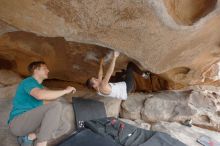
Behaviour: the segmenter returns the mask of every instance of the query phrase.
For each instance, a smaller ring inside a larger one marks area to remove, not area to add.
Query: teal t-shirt
[[[13,105],[12,109],[9,116],[8,123],[10,123],[14,118],[15,117],[22,114],[23,113],[31,110],[39,106],[43,105],[43,101],[41,100],[39,100],[34,97],[30,95],[31,90],[34,88],[39,88],[41,89],[45,87],[43,85],[38,83],[32,76],[31,76],[21,81],[21,82],[18,86],[16,92],[15,96],[14,96],[12,105]]]

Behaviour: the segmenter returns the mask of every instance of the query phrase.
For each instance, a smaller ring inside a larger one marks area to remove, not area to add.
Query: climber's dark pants
[[[129,62],[127,66],[125,80],[127,87],[127,93],[131,93],[131,92],[135,91],[136,87],[136,84],[134,76],[134,72],[138,73],[140,75],[144,74],[142,73],[144,72],[140,70],[137,65],[136,66],[133,62]]]

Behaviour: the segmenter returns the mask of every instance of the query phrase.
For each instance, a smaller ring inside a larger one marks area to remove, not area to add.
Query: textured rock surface
[[[4,85],[5,86],[16,84],[20,82],[21,81],[21,77],[15,73],[9,70],[2,70],[4,69],[0,70],[0,76],[1,74],[0,79],[0,84]]]
[[[33,34],[29,33],[19,32],[14,33],[10,33],[3,35],[0,39],[0,67],[16,71],[23,76],[28,75],[27,68],[28,64],[33,61],[40,60],[44,60],[48,64],[50,71],[50,78],[54,79],[53,78],[66,81],[73,81],[76,83],[84,83],[89,76],[93,76],[97,75],[98,66],[99,58],[109,54],[109,49],[104,48],[93,45],[88,45],[84,44],[67,42],[61,38],[49,38],[39,37]],[[116,70],[116,71],[120,68],[125,68],[127,63],[127,57],[122,55],[118,61],[122,63]],[[106,62],[107,64],[110,58],[106,57]]]
[[[119,117],[119,113],[121,106],[121,100],[108,98],[103,98],[103,97],[98,101],[102,101],[104,103],[106,111],[107,116],[110,117]]]
[[[179,124],[180,123],[172,123],[164,122],[160,122],[155,124],[151,127],[152,130],[164,132],[169,134],[173,137],[181,141],[187,145],[188,146],[200,146],[202,145],[196,142],[199,137],[205,135],[210,137],[219,142],[220,136],[219,132],[215,132],[208,130],[202,129],[198,127],[194,126],[190,128]]]
[[[4,33],[16,31],[18,30],[16,29],[3,21],[0,20],[0,35],[4,34]]]
[[[178,23],[186,25],[191,25],[202,17],[214,10],[217,0],[202,0],[198,1],[188,0],[181,1],[183,0],[164,0],[164,2],[168,10],[168,12],[174,19]]]
[[[157,122],[158,121],[183,121],[189,118],[191,118],[192,119],[194,124],[199,125],[203,127],[211,127],[217,130],[220,130],[219,122],[220,118],[218,114],[219,112],[219,101],[220,99],[218,94],[214,92],[209,93],[205,93],[200,91],[192,91],[190,94],[190,91],[184,92],[172,92],[168,91],[170,92],[166,92],[153,95],[153,96],[145,101],[144,105],[144,109],[142,112],[142,116],[145,121]]]
[[[143,104],[146,98],[146,95],[142,94],[133,94],[129,95],[127,100],[123,102],[122,103],[121,107],[122,107],[120,112],[120,116],[127,119],[135,120],[137,119],[141,119],[141,111],[144,105],[145,104]],[[151,96],[150,94],[149,96]]]
[[[26,0],[19,3],[15,1],[1,0],[0,5],[0,19],[10,25],[20,30],[28,32],[32,32],[42,36],[53,37],[62,37],[69,41],[95,44],[120,51],[139,62],[144,68],[158,74],[164,73],[168,79],[185,85],[201,83],[204,78],[201,74],[211,65],[219,60],[219,43],[220,6],[220,2],[215,0],[202,0],[198,2],[193,0],[179,1],[168,0],[116,1],[80,1],[66,0],[62,1],[56,0],[45,0],[41,1],[31,0]],[[188,25],[177,24],[180,21]],[[51,48],[46,43],[44,48]],[[64,50],[59,54],[64,56]],[[73,65],[66,64],[68,68]],[[75,56],[68,52],[68,55]],[[20,48],[25,48],[26,44]],[[169,70],[171,74],[166,74]],[[49,55],[53,55],[52,51]],[[174,83],[173,87],[177,87]],[[49,63],[51,62],[45,59]]]
[[[17,138],[13,136],[9,130],[7,125],[8,115],[11,108],[11,99],[7,98],[2,98],[1,96],[0,101],[0,112],[1,116],[0,121],[0,145],[4,146],[8,145],[6,146],[18,146],[18,144],[16,139]]]
[[[64,99],[64,101],[60,101],[62,104],[62,108],[63,106],[60,122],[60,126],[57,131],[56,130],[53,134],[53,140],[58,138],[64,135],[67,135],[75,130],[76,128],[74,122],[75,124],[75,116],[73,111],[72,104],[68,102],[67,103]]]
[[[185,119],[188,117],[190,118],[196,114],[196,111],[188,105],[189,96],[191,91],[178,92],[172,91],[168,91],[166,92],[153,94],[151,97],[146,99],[144,103],[144,107],[142,111],[142,118],[146,121],[156,122],[161,121],[180,121]]]
[[[124,122],[135,126],[143,129],[150,130],[151,126],[150,124],[145,122],[142,120],[137,120],[133,121],[128,119],[119,119]]]
[[[7,98],[11,99],[15,94],[16,89],[18,84],[21,80],[22,78],[17,74],[12,71],[8,70],[3,70],[5,69],[1,70],[0,71],[0,90],[1,96],[0,98],[4,98],[7,99]]]
[[[56,79],[58,83],[52,83],[49,85],[54,87],[58,84],[71,84],[67,82],[72,82],[79,85],[83,86],[88,78],[92,76],[96,76],[99,68],[99,59],[103,56],[105,61],[104,72],[106,72],[108,66],[112,55],[111,50],[100,46],[78,43],[68,42],[61,38],[51,38],[39,37],[31,33],[19,32],[14,33],[8,33],[0,37],[0,68],[11,70],[18,73],[22,76],[28,76],[27,68],[28,64],[33,61],[40,60],[44,60],[47,64],[50,70],[49,77],[51,79]],[[139,75],[134,75],[138,83],[139,81],[138,87],[139,91],[155,91],[164,89],[168,88],[168,83],[162,78],[157,75],[152,74],[152,78],[145,80]],[[117,61],[115,72],[119,72],[123,69],[125,69],[129,60],[132,60],[126,56],[121,54]],[[6,76],[4,80],[13,80]],[[4,78],[3,76],[0,80]],[[58,88],[60,85],[57,86]],[[63,82],[66,81],[66,83]]]
[[[176,91],[165,91],[157,93],[145,94],[135,94],[131,95],[128,99],[122,103],[121,116],[122,117],[130,119],[141,119],[149,123],[162,121],[175,122],[182,122],[188,119],[192,119],[194,125],[219,131],[220,125],[219,121],[220,121],[219,111],[220,109],[220,97],[218,92],[213,91],[207,89],[203,91],[192,90]]]

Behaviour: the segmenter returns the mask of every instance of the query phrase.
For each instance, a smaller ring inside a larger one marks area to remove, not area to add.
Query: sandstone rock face
[[[111,60],[112,54],[112,50],[103,47],[92,45],[78,43],[68,42],[61,38],[51,38],[39,37],[33,34],[19,31],[15,33],[8,33],[0,37],[0,68],[14,71],[23,76],[29,75],[27,68],[28,64],[34,61],[42,60],[46,62],[48,66],[50,71],[49,76],[49,82],[54,82],[47,85],[57,88],[62,87],[63,84],[68,85],[74,83],[79,85],[76,86],[83,86],[88,78],[93,76],[96,77],[98,73],[99,65],[99,61],[103,56],[105,61],[104,70],[104,74],[108,67]],[[152,74],[152,78],[145,80],[139,76],[134,77],[138,83],[137,90],[142,91],[153,91],[162,90],[169,87],[165,80],[157,75]],[[119,72],[123,69],[125,69],[129,60],[132,60],[126,56],[121,54],[117,61],[115,72]],[[14,80],[13,78],[3,77],[1,78],[5,80]],[[81,90],[82,87],[78,88]]]
[[[203,80],[204,82],[213,81],[211,82],[218,81],[220,78],[220,62],[217,62],[213,64],[202,73]],[[207,80],[209,81],[206,81]]]
[[[129,95],[127,100],[123,102],[122,103],[121,108],[122,106],[120,113],[120,117],[121,117],[128,119],[134,120],[138,119],[141,119],[141,111],[143,107],[143,103],[145,102],[146,96],[143,94],[133,94]]]
[[[53,142],[56,141],[62,137],[66,136],[76,130],[75,123],[75,117],[73,109],[72,104],[67,102],[64,100],[63,100],[59,102],[63,103],[62,104],[62,112],[61,116],[62,115],[60,120],[60,124],[57,130],[53,133],[51,143],[55,143]]]
[[[21,77],[17,74],[9,70],[0,70],[0,82],[1,84],[6,86],[16,84],[20,82],[21,81]]]
[[[145,100],[144,104],[144,108],[142,110],[142,116],[145,121],[157,122],[158,120],[161,121],[180,121],[189,117],[193,116],[196,112],[196,111],[188,106],[188,99],[187,99],[189,96],[191,91],[182,92],[168,91],[162,94],[160,93],[153,94],[152,97],[149,98]]]
[[[101,57],[108,56],[110,50],[105,48],[100,47],[93,45],[88,45],[76,43],[68,42],[61,38],[48,38],[38,37],[33,34],[21,32],[16,32],[16,34],[12,33],[8,33],[0,38],[0,67],[3,68],[12,70],[18,73],[23,76],[28,76],[27,65],[33,61],[44,60],[47,64],[50,70],[49,78],[56,79],[66,81],[71,81],[82,84],[86,81],[88,77],[95,76],[97,75],[99,65],[99,60]],[[125,68],[127,63],[127,57],[122,55],[118,61],[122,63],[116,69],[116,71],[121,68]],[[106,57],[105,61],[107,65],[111,58]]]
[[[17,29],[11,26],[3,21],[0,20],[0,35],[4,34],[5,33],[10,32],[17,31]]]
[[[194,125],[219,131],[220,126],[219,119],[220,121],[219,112],[219,108],[220,110],[219,103],[220,97],[218,93],[210,90],[202,91],[185,90],[183,91],[167,91],[156,93],[148,94],[142,94],[129,96],[128,100],[122,102],[121,117],[131,119],[141,119],[149,123],[162,121],[175,122],[182,122],[188,119],[192,119]]]
[[[9,86],[5,87],[2,87],[0,88],[1,98],[9,98],[9,99],[13,97],[15,95],[16,89],[18,85],[16,84],[14,85]]]
[[[164,132],[169,134],[173,137],[181,141],[187,145],[188,146],[200,146],[202,145],[196,142],[199,137],[205,135],[210,137],[217,141],[219,141],[220,137],[220,135],[218,132],[214,132],[209,130],[202,129],[198,127],[194,126],[190,128],[185,126],[181,125],[178,123],[159,122],[159,123],[154,124],[151,129],[157,131]]]
[[[219,130],[220,126],[218,112],[219,114],[219,96],[217,93],[213,92],[209,93],[205,93],[200,91],[192,91],[190,94],[188,90],[187,92],[170,92],[163,94],[157,94],[146,100],[144,104],[145,104],[144,109],[142,112],[142,116],[145,121],[150,121],[154,122],[161,121],[183,121],[189,118],[191,118],[192,119],[194,124],[199,125],[203,127],[212,127],[212,129],[214,129]]]
[[[17,74],[12,71],[8,70],[6,70],[2,69],[1,71],[0,69],[0,90],[1,96],[0,98],[10,98],[8,99],[12,98],[15,94],[16,89],[18,84],[21,80],[22,78]]]
[[[181,24],[187,25],[191,25],[205,15],[206,15],[212,11],[213,11],[217,2],[217,0],[202,0],[198,1],[188,0],[180,1],[182,0],[164,0],[164,2],[168,10],[168,12],[174,19],[176,21]]]
[[[121,106],[121,100],[116,99],[106,98],[102,97],[99,101],[103,102],[106,110],[107,117],[119,117],[119,113]]]
[[[122,121],[129,124],[143,129],[150,130],[151,126],[150,124],[145,122],[142,120],[137,120],[133,121],[128,119],[119,119]]]
[[[1,95],[0,102],[0,112],[1,116],[0,121],[0,145],[4,146],[8,145],[6,146],[19,146],[19,144],[17,142],[16,136],[15,138],[11,133],[8,128],[7,122],[9,113],[11,109],[11,99],[9,98],[3,98]]]
[[[69,41],[93,44],[121,51],[123,53],[136,60],[146,69],[157,74],[162,74],[172,81],[177,82],[184,86],[201,83],[203,79],[202,74],[208,67],[219,60],[219,40],[220,2],[216,0],[203,0],[199,1],[189,0],[183,1],[165,0],[121,1],[104,1],[100,2],[96,1],[76,1],[66,0],[62,1],[56,0],[46,0],[42,1],[30,0],[26,0],[19,3],[15,1],[1,0],[0,5],[0,19],[6,24],[22,31],[31,32],[40,36],[51,37],[61,37]],[[34,60],[37,58],[44,58],[51,66],[55,66],[51,58],[55,58],[53,47],[45,42],[43,48],[50,49],[49,54],[43,54],[39,56],[36,54],[32,54],[33,58],[27,60]],[[72,49],[68,47],[68,51],[60,51],[59,54],[64,58],[69,55],[77,59],[71,52]],[[79,69],[77,60],[75,65],[66,63],[67,68],[73,67]],[[27,42],[18,48],[27,48],[29,43]],[[63,75],[62,80],[70,79],[69,75]],[[24,63],[17,65],[20,69],[27,65]],[[61,70],[55,70],[52,72],[61,74]],[[26,49],[25,55],[22,52],[20,56],[26,56],[28,51]],[[166,74],[167,71],[173,72],[173,75]],[[22,58],[16,58],[16,62],[23,59]],[[173,87],[180,87],[180,85],[174,84]],[[7,32],[7,27],[2,27],[6,30],[1,32]],[[1,59],[5,59],[5,55],[1,55]],[[42,48],[35,43],[36,48]],[[49,56],[50,60],[45,58],[45,55]],[[68,52],[66,56],[63,52]],[[62,64],[64,59],[60,59]],[[62,44],[59,48],[63,48]],[[74,50],[77,48],[75,45]]]

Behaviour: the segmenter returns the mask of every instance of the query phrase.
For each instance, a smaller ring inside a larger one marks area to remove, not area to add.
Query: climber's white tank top
[[[111,87],[111,93],[108,95],[103,94],[98,91],[97,93],[102,96],[107,97],[115,98],[125,100],[127,99],[127,87],[125,82],[118,82],[116,83],[109,83]]]

